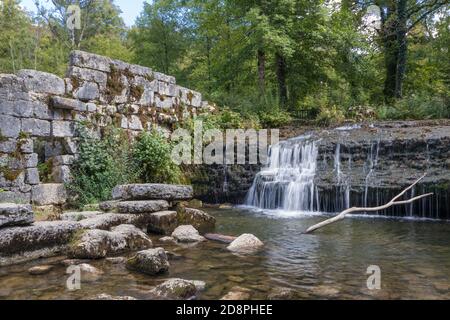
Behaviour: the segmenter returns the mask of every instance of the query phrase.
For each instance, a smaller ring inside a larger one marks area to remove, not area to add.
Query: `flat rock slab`
[[[65,204],[67,197],[66,190],[63,184],[39,184],[41,185],[34,186],[32,190],[32,200],[33,204],[39,206]]]
[[[60,219],[64,221],[79,221],[91,218],[93,218],[101,214],[102,214],[102,212],[96,211],[86,211],[84,212],[66,212],[62,214],[61,213]]]
[[[112,192],[113,199],[118,200],[118,199],[127,200],[165,200],[169,201],[180,200],[189,200],[193,198],[193,190],[192,186],[184,185],[177,185],[155,184],[133,184],[129,185],[123,185],[115,187]]]
[[[210,234],[205,234],[204,237],[209,240],[223,243],[230,244],[235,240],[238,238],[236,237],[230,236],[218,234],[214,234],[208,233]]]
[[[31,205],[21,205],[9,203],[0,203],[0,228],[11,226],[18,226],[29,225],[34,222],[34,214]]]
[[[124,214],[108,213],[104,213],[106,214],[101,214],[94,217],[79,221],[79,222],[83,229],[94,229],[109,230],[110,228],[124,224],[130,224],[140,228],[146,228],[150,221],[151,214]]]
[[[51,222],[35,222],[33,225],[25,227],[16,227],[0,229],[0,255],[5,256],[47,248],[51,248],[57,246],[65,245],[69,243],[73,234],[82,227],[77,222],[63,221],[53,221]]]
[[[119,213],[128,213],[132,214],[147,213],[152,213],[167,210],[169,207],[169,203],[164,200],[151,200],[149,201],[125,201],[117,203],[117,209]]]

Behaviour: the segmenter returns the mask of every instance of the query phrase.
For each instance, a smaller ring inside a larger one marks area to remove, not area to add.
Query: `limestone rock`
[[[251,296],[250,293],[252,292],[248,289],[237,286],[235,287],[233,287],[225,296],[220,299],[223,300],[230,300],[234,301],[243,300],[249,300]]]
[[[123,213],[128,213],[132,214],[139,213],[152,213],[160,211],[167,210],[169,206],[168,202],[164,200],[155,200],[151,201],[126,201],[117,203],[117,208],[118,212]]]
[[[104,272],[101,270],[89,264],[85,263],[81,264],[77,266],[80,268],[81,276],[81,282],[93,282],[97,281],[103,276]]]
[[[178,242],[185,243],[193,243],[197,242],[206,241],[206,239],[199,234],[199,233],[193,226],[189,225],[183,225],[178,227],[174,230],[174,231],[171,236],[177,240]]]
[[[78,100],[65,98],[57,96],[53,96],[51,99],[51,105],[55,108],[67,110],[73,110],[81,112],[85,112],[86,110],[86,104]]]
[[[55,75],[49,73],[33,70],[21,70],[17,73],[18,77],[23,78],[25,86],[28,91],[32,91],[38,93],[45,93],[59,95],[64,95],[65,91],[65,84],[64,80],[60,78]]]
[[[158,212],[151,214],[149,222],[147,229],[149,233],[154,233],[164,235],[170,235],[174,231],[178,224],[177,215],[176,211],[161,211],[163,212]]]
[[[10,203],[0,203],[0,228],[11,226],[20,226],[32,224],[34,221],[34,214],[31,205],[21,205]]]
[[[100,210],[104,211],[105,212],[113,212],[117,211],[117,206],[119,202],[120,201],[104,201],[106,202],[101,202],[99,205]]]
[[[82,227],[77,222],[63,221],[53,221],[51,222],[35,222],[33,225],[25,227],[17,227],[0,229],[0,255],[4,255],[6,256],[19,253],[64,245],[68,244],[75,232]]]
[[[177,200],[190,200],[193,196],[193,190],[192,186],[182,185],[151,184],[132,184],[130,185],[124,185],[118,186],[113,189],[112,195],[115,200],[119,199],[126,200],[166,200],[170,201]]]
[[[62,214],[61,213],[60,219],[64,221],[79,221],[95,217],[102,213],[103,212],[93,211],[86,211],[84,212],[66,212]]]
[[[240,236],[230,244],[227,248],[229,250],[233,252],[242,253],[250,253],[254,252],[258,250],[264,245],[258,238],[251,234],[244,234]]]
[[[43,275],[49,273],[53,268],[53,266],[49,265],[42,265],[40,266],[36,266],[29,269],[28,270],[29,274],[34,275]]]
[[[133,257],[127,261],[127,268],[147,274],[154,275],[167,272],[170,266],[165,250],[162,248],[156,248],[138,252],[134,257]]]
[[[215,229],[216,219],[202,210],[187,208],[177,208],[178,215],[178,219],[180,224],[192,225],[194,227],[202,234],[210,231]]]
[[[71,243],[69,250],[69,255],[71,258],[84,259],[97,259],[128,250],[138,250],[150,247],[152,246],[152,242],[145,233],[131,225],[120,225],[120,226],[113,228],[112,231],[98,230],[88,230],[76,236]]]
[[[40,206],[51,205],[62,204],[66,202],[67,196],[64,184],[43,184],[32,187],[32,200],[33,204]]]
[[[196,281],[198,282],[185,280],[183,279],[173,278],[166,281],[152,289],[149,293],[161,299],[184,300],[189,300],[195,298],[198,293],[201,289],[205,287],[205,282]]]
[[[126,301],[139,300],[135,298],[130,296],[114,296],[106,294],[102,294],[98,295],[89,299],[89,300],[108,301]]]
[[[71,52],[70,59],[70,66],[77,66],[83,68],[87,68],[101,71],[106,72],[110,72],[111,59],[106,57],[86,52],[76,50]]]

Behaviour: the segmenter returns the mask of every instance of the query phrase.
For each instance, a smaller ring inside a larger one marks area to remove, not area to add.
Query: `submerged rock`
[[[159,285],[150,291],[150,294],[162,299],[187,300],[194,299],[200,290],[204,290],[206,284],[202,281],[192,281],[181,279],[174,278],[170,279]]]
[[[32,224],[34,221],[34,214],[31,205],[27,205],[8,203],[0,203],[0,228],[11,226],[20,226]]]
[[[103,276],[104,272],[101,270],[89,264],[86,263],[78,265],[79,269],[80,267],[81,275],[81,282],[93,282],[97,281]]]
[[[70,266],[75,265],[79,265],[85,263],[89,263],[90,261],[90,259],[66,259],[62,261],[61,260],[60,264],[67,267]]]
[[[32,275],[43,275],[49,273],[53,268],[53,266],[49,265],[42,265],[40,266],[36,266],[29,269],[28,268],[28,273]]]
[[[240,300],[249,300],[251,296],[251,291],[248,289],[242,287],[236,286],[235,285],[227,294],[220,299],[223,300],[235,300],[233,301]]]
[[[110,257],[105,259],[106,261],[112,264],[124,264],[126,263],[128,259],[125,257]]]
[[[185,208],[180,206],[177,209],[178,216],[178,220],[180,224],[191,225],[198,230],[202,234],[210,231],[215,229],[216,219],[207,213],[201,210],[189,208]]]
[[[160,238],[159,241],[164,242],[174,242],[176,241],[175,238],[167,236]]]
[[[251,234],[244,234],[240,236],[230,244],[227,248],[229,250],[233,252],[242,253],[251,253],[256,251],[265,245],[257,238],[257,237]]]
[[[152,213],[160,211],[167,210],[169,206],[168,202],[164,200],[152,200],[148,201],[125,201],[117,203],[117,208],[118,212],[123,213],[137,214],[142,213]]]
[[[197,242],[206,241],[206,239],[202,236],[199,233],[193,226],[189,225],[184,225],[176,228],[172,234],[172,237],[177,241],[183,243],[193,243]]]
[[[281,288],[276,288],[272,289],[268,295],[268,300],[292,300],[296,299],[296,292],[293,290],[289,288],[283,288],[279,287]]]
[[[192,186],[182,185],[151,184],[131,184],[129,185],[124,185],[118,186],[113,189],[112,194],[114,200],[122,199],[123,200],[166,200],[170,201],[177,200],[190,200],[193,196],[193,190]]]
[[[160,212],[157,212],[150,215],[149,223],[147,228],[149,233],[154,233],[164,235],[170,235],[174,231],[178,224],[177,213],[174,211],[164,211]]]
[[[162,248],[156,248],[138,252],[134,257],[130,258],[127,262],[127,268],[147,274],[154,275],[167,272],[170,266],[165,250]]]
[[[110,231],[100,230],[87,230],[76,236],[71,243],[68,252],[69,256],[73,258],[80,258],[97,259],[128,250],[137,250],[147,248],[152,246],[152,242],[145,233],[131,225],[121,225],[114,228]]]
[[[135,298],[130,296],[114,296],[106,294],[101,294],[94,297],[87,299],[90,300],[94,300],[117,301],[124,301],[139,300]]]

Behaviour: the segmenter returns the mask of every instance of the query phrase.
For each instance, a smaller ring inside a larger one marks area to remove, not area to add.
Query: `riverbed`
[[[158,237],[152,237],[155,246],[161,246],[174,254],[169,274],[152,277],[129,271],[122,265],[102,260],[88,262],[105,273],[95,282],[82,282],[81,290],[69,291],[66,287],[66,268],[60,262],[66,257],[56,257],[19,265],[0,268],[0,299],[86,299],[104,293],[115,296],[130,296],[140,299],[149,298],[148,291],[165,279],[174,277],[192,280],[206,281],[206,287],[198,299],[219,299],[236,286],[251,290],[251,299],[265,299],[277,287],[289,288],[295,291],[297,299],[450,299],[450,222],[439,221],[366,217],[353,217],[327,227],[312,235],[301,234],[306,228],[327,217],[315,214],[294,214],[275,212],[260,212],[239,208],[222,210],[208,209],[209,213],[217,218],[217,233],[239,235],[243,233],[253,233],[266,244],[260,253],[248,256],[235,255],[226,250],[226,245],[209,241],[195,246],[183,246],[158,242]],[[368,290],[367,280],[371,276],[366,272],[370,266],[379,266],[381,273],[381,290]],[[55,266],[47,275],[31,276],[27,271],[30,267],[51,263]]]

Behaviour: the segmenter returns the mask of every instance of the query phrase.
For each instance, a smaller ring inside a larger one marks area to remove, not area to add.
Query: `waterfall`
[[[279,209],[289,211],[314,211],[314,202],[316,198],[316,192],[314,181],[317,166],[318,148],[315,141],[311,140],[307,135],[293,140],[286,141],[270,147],[269,151],[268,164],[256,177],[252,186],[247,196],[246,205],[266,209]]]

